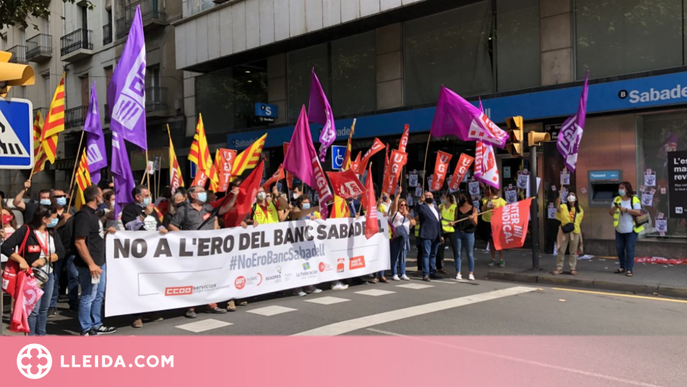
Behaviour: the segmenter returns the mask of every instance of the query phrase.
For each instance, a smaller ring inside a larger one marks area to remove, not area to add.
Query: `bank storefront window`
[[[650,212],[652,221],[649,227],[648,237],[662,237],[660,230],[663,223],[667,229],[663,233],[665,237],[676,238],[687,238],[686,218],[670,218],[670,207],[682,202],[687,206],[687,198],[681,197],[673,197],[670,190],[668,168],[670,161],[667,156],[668,152],[679,151],[687,151],[687,111],[679,113],[669,113],[644,115],[638,118],[638,183],[638,197],[643,200],[644,207]],[[664,223],[656,221],[661,213],[668,220]]]
[[[599,78],[675,67],[683,65],[683,36],[684,32],[683,19],[683,0],[575,0],[577,80],[584,79],[586,70],[590,69],[590,78]]]

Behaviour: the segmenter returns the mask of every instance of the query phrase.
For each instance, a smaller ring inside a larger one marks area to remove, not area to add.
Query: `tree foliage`
[[[37,18],[40,17],[47,17],[50,13],[50,4],[51,0],[0,0],[0,28],[7,26],[17,26],[25,28],[28,26],[27,18],[31,17]],[[88,8],[93,10],[94,6],[90,1],[86,1]],[[75,0],[61,0],[65,2],[75,3]]]

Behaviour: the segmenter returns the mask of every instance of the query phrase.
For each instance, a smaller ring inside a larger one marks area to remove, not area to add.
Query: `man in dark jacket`
[[[132,191],[132,196],[134,199],[134,203],[130,203],[125,206],[122,212],[122,222],[126,230],[135,231],[159,231],[166,234],[167,230],[162,224],[162,220],[153,203],[150,192],[146,186],[138,185]]]
[[[420,222],[420,227],[419,236],[423,252],[422,256],[423,260],[423,281],[429,282],[429,277],[438,278],[436,274],[436,257],[441,240],[442,227],[441,224],[441,214],[434,202],[433,193],[428,190],[421,199],[419,204],[414,211],[417,213],[416,221]]]

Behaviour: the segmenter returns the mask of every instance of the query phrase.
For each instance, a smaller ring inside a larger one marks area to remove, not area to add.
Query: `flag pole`
[[[79,145],[77,149],[77,154],[71,178],[71,181],[69,186],[70,198],[70,205],[71,203],[71,194],[75,178],[75,175],[81,154],[81,150],[83,139],[84,139],[85,131],[82,131],[82,134],[80,140]]]
[[[422,187],[423,193],[424,195],[425,181],[427,176],[426,175],[426,167],[428,152],[431,139],[431,132],[428,136],[427,144],[426,149],[424,160],[423,169],[423,180]]]

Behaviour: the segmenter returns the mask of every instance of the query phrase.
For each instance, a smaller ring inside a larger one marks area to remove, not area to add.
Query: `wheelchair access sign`
[[[31,101],[17,98],[7,99],[0,98],[0,169],[28,169],[32,168],[34,163],[33,146],[32,114],[33,110]]]
[[[332,151],[332,170],[339,170],[343,168],[344,159],[346,151],[346,146],[340,146],[334,145],[331,147]]]

